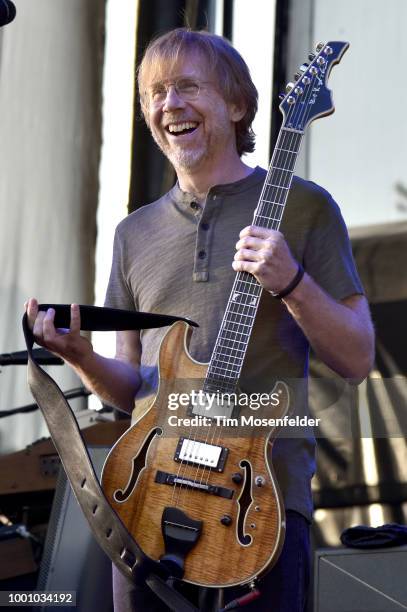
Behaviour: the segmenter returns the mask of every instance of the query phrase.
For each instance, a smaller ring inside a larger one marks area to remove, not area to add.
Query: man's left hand
[[[253,274],[263,288],[274,293],[279,293],[287,287],[296,275],[298,268],[298,264],[293,257],[282,233],[278,231],[254,226],[247,226],[240,233],[240,238],[236,245],[236,252],[232,266],[235,271],[245,271]]]

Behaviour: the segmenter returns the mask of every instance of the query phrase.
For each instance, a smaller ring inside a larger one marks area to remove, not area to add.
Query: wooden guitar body
[[[172,416],[178,419],[191,418],[186,406],[171,412],[168,407],[168,393],[190,392],[192,382],[205,379],[207,365],[194,361],[186,350],[191,330],[185,322],[178,322],[171,327],[162,341],[159,357],[160,386],[157,395],[131,428],[118,440],[107,458],[102,475],[102,486],[111,504],[146,555],[155,560],[162,558],[166,551],[163,535],[163,513],[165,508],[176,508],[194,522],[190,525],[180,526],[182,515],[169,516],[169,538],[184,528],[187,538],[196,528],[194,521],[200,523],[200,535],[185,557],[183,580],[203,586],[224,587],[250,582],[271,567],[277,558],[283,544],[285,527],[283,506],[272,468],[268,461],[275,431],[252,435],[246,426],[244,435],[230,435],[231,427],[210,426],[199,428],[186,426],[172,427],[168,426],[168,417]],[[221,467],[217,469],[174,459],[182,439],[196,439],[222,447]],[[277,383],[273,391],[279,394],[280,401],[270,415],[274,418],[282,417],[287,413],[289,404],[288,389],[284,383]],[[162,474],[179,477],[178,486],[164,481]]]

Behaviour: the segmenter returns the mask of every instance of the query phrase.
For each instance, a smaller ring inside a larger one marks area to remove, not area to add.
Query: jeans
[[[309,523],[302,515],[292,510],[286,510],[286,536],[282,552],[275,566],[258,582],[257,587],[262,592],[259,598],[242,608],[245,612],[304,612],[305,608],[310,578],[310,546]],[[144,584],[140,585],[130,583],[119,571],[113,568],[113,582],[114,608],[115,612],[168,612],[169,608]],[[198,607],[199,603],[199,588],[182,582],[178,588],[183,595]],[[224,588],[224,604],[247,593],[247,587]]]

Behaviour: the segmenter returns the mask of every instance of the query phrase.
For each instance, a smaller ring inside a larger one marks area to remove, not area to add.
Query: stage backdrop
[[[101,84],[103,60],[105,0],[17,0],[17,19],[0,31],[0,254],[2,271],[0,283],[0,353],[24,349],[21,322],[24,301],[30,296],[35,296],[44,302],[72,302],[93,303],[95,229],[101,125]],[[0,419],[0,453],[17,449],[47,433],[39,412]],[[5,367],[0,375],[0,411],[33,401],[27,390],[25,367]],[[51,369],[64,389],[78,386],[78,380],[66,366]]]

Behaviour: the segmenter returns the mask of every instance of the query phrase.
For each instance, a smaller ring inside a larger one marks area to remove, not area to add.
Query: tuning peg
[[[319,56],[316,61],[317,61],[317,64],[321,66],[325,64],[326,62],[325,58],[321,56]]]
[[[288,84],[287,82],[286,88],[286,92],[289,93],[294,87],[294,83],[290,82]]]
[[[316,55],[317,54],[311,53],[309,53],[308,57],[310,61],[313,61],[315,59]]]
[[[317,53],[318,53],[322,50],[325,45],[325,43],[319,42],[318,44],[317,42],[316,49]]]
[[[326,47],[324,50],[324,53],[327,55],[329,55],[333,53],[333,49],[331,47],[327,46]]]
[[[302,76],[302,74],[298,72],[294,74],[294,77],[295,81],[299,80]]]
[[[305,72],[307,69],[309,65],[308,63],[304,63],[298,68],[303,72]]]
[[[278,97],[279,97],[280,100],[283,100],[285,98],[286,94],[282,93],[280,93]]]

